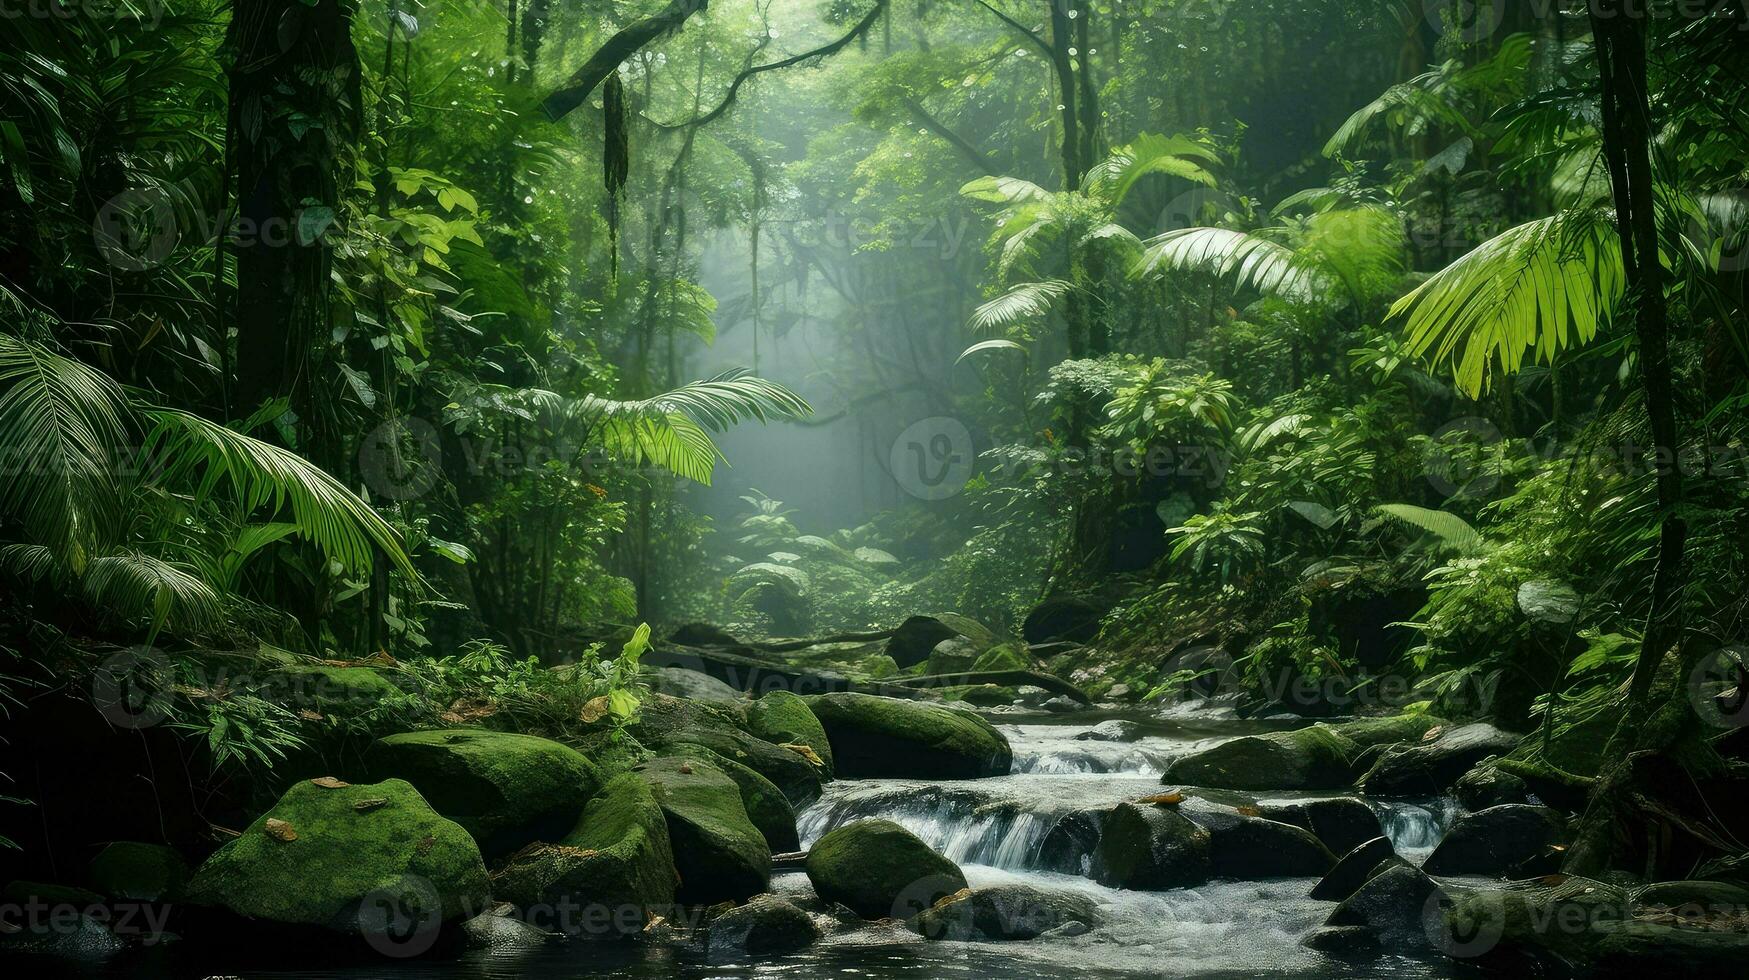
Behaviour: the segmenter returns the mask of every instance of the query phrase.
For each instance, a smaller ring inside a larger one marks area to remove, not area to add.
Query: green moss
[[[1353,785],[1351,762],[1360,749],[1356,743],[1329,728],[1317,725],[1299,730],[1241,737],[1173,761],[1161,779],[1165,783],[1228,789],[1253,790],[1332,789]]]
[[[589,760],[568,746],[540,737],[472,729],[454,729],[397,734],[380,740],[372,748],[367,760],[373,778],[398,777],[411,782],[437,811],[459,823],[472,834],[486,853],[506,853],[533,840],[554,837],[573,825],[586,800],[595,793],[601,781]]]
[[[258,693],[267,699],[292,706],[309,707],[324,713],[341,711],[360,712],[371,710],[384,702],[405,697],[406,692],[384,673],[369,667],[343,667],[324,664],[296,663],[273,670]]]
[[[775,744],[798,744],[810,747],[823,762],[822,773],[828,780],[834,773],[830,743],[821,724],[802,698],[789,691],[772,691],[749,704],[746,709],[747,730],[756,737]]]
[[[680,880],[677,897],[688,904],[713,904],[724,900],[741,901],[766,890],[769,880],[771,852],[758,828],[750,821],[737,784],[717,768],[699,759],[657,758],[642,765],[635,771],[647,781],[664,815]]]
[[[578,909],[574,921],[543,924],[563,932],[624,935],[639,932],[651,914],[666,911],[676,896],[674,862],[664,816],[649,785],[636,774],[628,773],[610,779],[587,805],[572,831],[555,845],[537,844],[518,852],[493,877],[495,896],[528,910],[537,906]]]
[[[751,768],[697,746],[677,746],[664,751],[663,755],[683,759],[704,761],[729,777],[738,787],[743,805],[751,822],[761,833],[773,853],[786,853],[800,850],[795,810],[777,787]]]
[[[971,712],[925,703],[853,693],[835,693],[805,698],[830,739],[839,774],[847,778],[974,778],[1006,774],[1012,764],[1011,750],[1004,736],[986,721]]]
[[[483,910],[490,896],[489,881],[479,850],[465,829],[434,811],[410,784],[396,778],[373,784],[324,786],[307,780],[291,787],[275,806],[207,860],[189,883],[188,898],[193,904],[226,908],[246,918],[279,924],[320,926],[344,932],[357,932],[359,902],[372,893],[391,888],[415,903],[435,899],[438,914],[447,922]],[[429,882],[430,888],[407,888],[407,881]]]
[[[177,899],[188,880],[190,869],[177,850],[164,845],[119,840],[108,845],[93,859],[89,870],[92,883],[105,894],[113,898],[141,901],[172,901]]]
[[[932,906],[938,900],[968,887],[960,868],[895,822],[884,820],[864,820],[828,832],[811,848],[805,867],[811,883],[821,898],[845,905],[864,918],[875,919],[890,917],[906,919]]]
[[[1332,730],[1364,748],[1374,745],[1404,742],[1418,742],[1430,729],[1448,724],[1442,719],[1429,714],[1403,714],[1387,717],[1361,719],[1331,726]]]
[[[972,670],[978,671],[1032,670],[1034,666],[1033,660],[1018,643],[1004,643],[992,647],[979,656],[972,666]]]
[[[1011,687],[985,684],[955,686],[936,689],[936,693],[946,702],[962,701],[975,706],[988,707],[1011,704],[1019,698],[1018,689]]]
[[[794,805],[802,805],[818,797],[823,778],[819,769],[799,754],[746,732],[746,717],[737,706],[688,700],[653,694],[646,698],[630,731],[640,743],[656,751],[695,744],[753,769],[776,785]]]

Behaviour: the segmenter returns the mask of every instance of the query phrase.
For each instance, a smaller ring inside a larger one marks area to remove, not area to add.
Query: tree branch
[[[907,109],[916,121],[929,131],[955,148],[986,176],[998,176],[998,172],[991,160],[976,146],[930,114],[922,104],[914,99],[908,98],[903,101]]]
[[[549,95],[541,105],[549,120],[558,121],[581,105],[595,88],[624,62],[650,43],[682,26],[692,15],[705,9],[710,0],[672,0],[661,12],[632,24],[617,33],[598,49],[572,76],[565,86]]]
[[[1050,45],[1040,34],[1018,22],[984,0],[977,0],[978,3],[1040,49],[1048,57],[1054,57],[1055,53]]]

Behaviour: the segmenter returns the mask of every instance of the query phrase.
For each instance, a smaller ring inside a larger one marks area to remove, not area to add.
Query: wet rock
[[[709,904],[724,901],[742,901],[765,891],[769,883],[771,852],[763,835],[749,818],[738,785],[717,767],[698,758],[667,757],[650,760],[634,770],[647,781],[664,816],[679,881],[676,896],[683,904]]]
[[[833,693],[803,699],[821,723],[830,743],[839,775],[849,779],[878,778],[961,779],[1008,774],[1013,760],[1006,737],[974,713],[926,703],[852,693]]]
[[[1105,610],[1100,604],[1081,598],[1064,596],[1047,599],[1041,602],[1029,612],[1022,625],[1022,635],[1028,642],[1037,644],[1060,640],[1089,644],[1097,637]]]
[[[764,838],[771,853],[786,853],[800,850],[795,810],[775,785],[752,769],[708,750],[693,746],[683,746],[664,750],[659,754],[668,757],[703,761],[730,778],[738,788],[748,817]]]
[[[1453,792],[1466,810],[1478,811],[1501,805],[1528,803],[1531,794],[1525,780],[1498,768],[1491,757],[1469,770],[1454,783]]]
[[[650,785],[636,774],[626,773],[611,779],[587,806],[572,830],[555,844],[535,843],[514,854],[493,876],[494,895],[525,910],[578,910],[572,919],[536,922],[543,929],[573,935],[614,936],[638,933],[651,916],[672,907],[675,896],[675,863],[668,836],[667,821]]]
[[[1385,796],[1422,796],[1442,794],[1468,771],[1488,756],[1505,754],[1518,744],[1519,738],[1483,722],[1444,730],[1433,739],[1418,743],[1391,746],[1385,749],[1358,783],[1367,794]]]
[[[1429,730],[1447,725],[1444,720],[1428,714],[1405,714],[1385,717],[1359,719],[1330,726],[1337,732],[1363,748],[1372,746],[1409,742],[1418,744]]]
[[[1267,819],[1290,824],[1308,830],[1335,855],[1345,854],[1356,846],[1381,835],[1383,830],[1376,814],[1370,806],[1356,798],[1333,798],[1327,799],[1258,804],[1259,815]]]
[[[1564,972],[1597,959],[1601,940],[1612,924],[1629,918],[1632,906],[1626,891],[1603,882],[1574,876],[1553,876],[1546,878],[1459,893],[1446,912],[1436,945],[1451,954],[1517,966],[1527,963],[1556,964]]]
[[[593,763],[571,747],[536,736],[471,729],[450,729],[402,733],[379,739],[370,749],[365,762],[374,779],[399,778],[411,783],[434,809],[469,830],[486,855],[505,854],[535,840],[557,838],[574,824],[586,801],[596,792],[600,781]]]
[[[1356,846],[1346,853],[1309,893],[1311,898],[1339,902],[1351,896],[1363,885],[1389,866],[1404,862],[1396,853],[1388,838],[1380,836]]]
[[[1427,917],[1442,915],[1440,903],[1444,894],[1437,884],[1423,872],[1407,864],[1400,864],[1386,869],[1369,880],[1336,907],[1326,922],[1328,926],[1364,927],[1380,938],[1382,944],[1390,948],[1403,950],[1426,949],[1432,945]]]
[[[1135,722],[1117,719],[1112,719],[1101,723],[1086,731],[1076,734],[1075,739],[1083,741],[1128,742],[1136,740],[1140,734],[1140,726]]]
[[[1174,810],[1154,806],[1124,803],[1109,811],[1102,822],[1100,839],[1091,862],[1094,879],[1109,886],[1137,890],[1162,890],[1204,883],[1211,875],[1209,833]]]
[[[1071,713],[1086,710],[1089,707],[1065,695],[1059,695],[1043,702],[1040,707],[1049,712],[1056,713]]]
[[[680,667],[655,667],[642,670],[642,676],[653,692],[670,696],[704,701],[733,702],[741,700],[742,693],[724,682],[704,672]]]
[[[1348,953],[1373,950],[1379,947],[1379,935],[1366,926],[1326,926],[1313,931],[1303,941],[1307,947],[1327,953]]]
[[[8,914],[0,931],[0,956],[36,957],[90,964],[105,960],[122,952],[128,945],[113,933],[105,923],[102,897],[82,889],[25,881],[13,881],[6,886],[0,896]],[[12,961],[12,976],[29,976],[34,974]]]
[[[1324,726],[1314,726],[1293,731],[1241,737],[1175,760],[1162,776],[1162,783],[1240,790],[1284,790],[1344,788],[1352,783],[1351,759],[1358,749],[1354,743]]]
[[[960,892],[942,900],[912,919],[909,924],[914,931],[932,940],[973,941],[1030,940],[1072,924],[1081,926],[1083,933],[1100,923],[1095,903],[1084,894],[1072,891],[1046,890],[1022,884],[1004,884]]]
[[[983,651],[977,642],[962,636],[955,635],[944,640],[935,646],[928,656],[926,673],[930,675],[956,674],[972,670]]]
[[[90,882],[110,898],[146,902],[175,901],[179,899],[191,873],[189,866],[175,849],[164,845],[125,841],[118,841],[108,845],[93,858],[89,870]]]
[[[753,897],[745,904],[724,912],[712,920],[709,927],[708,949],[711,959],[718,960],[748,956],[778,955],[805,948],[821,938],[821,929],[809,914],[785,898],[769,893]]]
[[[894,918],[907,919],[968,886],[959,867],[898,824],[885,820],[865,820],[839,827],[820,838],[811,849],[805,866],[808,877],[821,899],[842,904],[866,919]]]
[[[1073,874],[1088,875],[1091,869],[1093,856],[1101,837],[1101,828],[1108,809],[1086,809],[1071,812],[1060,817],[1047,834],[1040,847],[1040,860],[1047,869]]]
[[[927,661],[939,643],[955,637],[965,637],[981,650],[994,644],[995,636],[989,629],[966,617],[945,613],[931,615],[918,615],[907,618],[886,642],[885,653],[902,669]]]
[[[1546,807],[1509,803],[1460,816],[1422,866],[1426,872],[1439,875],[1482,875],[1506,877],[1525,877],[1553,872],[1558,869],[1559,855],[1555,848],[1565,846],[1569,839],[1568,823],[1559,813]]]
[[[806,746],[821,760],[817,767],[825,779],[832,779],[835,769],[830,743],[822,725],[801,697],[790,691],[770,691],[745,707],[746,731],[765,741],[782,746]]]
[[[375,784],[350,785],[335,780],[303,781],[292,786],[269,811],[205,861],[188,884],[187,899],[193,905],[226,910],[252,923],[280,927],[311,926],[353,936],[387,935],[394,925],[383,916],[381,897],[393,894],[396,908],[417,922],[435,924],[462,920],[487,907],[490,888],[487,872],[473,837],[460,825],[439,815],[406,780],[391,779]]]
[[[793,806],[802,806],[818,797],[824,776],[820,768],[797,752],[761,738],[745,730],[747,722],[740,705],[701,702],[653,694],[640,705],[638,718],[628,729],[639,744],[652,749],[663,750],[695,744],[751,768],[777,786]]]
[[[1676,923],[1643,921],[1602,922],[1590,930],[1598,939],[1591,958],[1598,973],[1605,976],[1635,977],[1659,975],[1697,977],[1741,974],[1745,951],[1749,949],[1749,937],[1740,926],[1736,931],[1686,927]]]
[[[492,911],[464,921],[460,926],[462,946],[467,949],[484,950],[500,954],[538,949],[561,937],[559,934],[547,932],[536,926],[516,918],[506,909]]]
[[[1192,798],[1184,801],[1176,811],[1207,832],[1210,877],[1240,880],[1256,880],[1285,877],[1317,877],[1326,873],[1337,863],[1334,855],[1310,832],[1299,827],[1260,817],[1201,799]]]

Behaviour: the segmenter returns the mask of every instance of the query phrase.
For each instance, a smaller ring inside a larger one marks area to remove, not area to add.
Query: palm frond
[[[569,415],[586,425],[592,437],[599,440],[611,451],[638,464],[647,462],[699,483],[709,484],[717,462],[723,458],[707,431],[721,432],[744,420],[768,421],[812,415],[812,408],[803,398],[781,384],[735,370],[701,381],[696,381],[644,400],[617,400],[588,396],[570,405]]]
[[[1216,154],[1202,143],[1185,136],[1164,136],[1157,134],[1142,134],[1127,145],[1114,149],[1108,156],[1090,169],[1087,180],[1088,192],[1102,196],[1113,204],[1121,204],[1138,181],[1149,174],[1161,174],[1212,187],[1217,179],[1205,166],[1217,162]]]
[[[378,548],[411,579],[418,580],[399,535],[363,500],[316,465],[284,449],[185,412],[169,409],[154,409],[145,413],[153,424],[144,444],[144,458],[162,467],[167,482],[186,480],[197,488],[196,497],[206,497],[223,481],[232,489],[244,514],[268,506],[277,514],[288,508],[301,536],[313,543],[326,556],[354,573],[371,568],[374,548]]]
[[[974,200],[1007,205],[1046,200],[1051,194],[1038,185],[1024,179],[1004,176],[984,176],[964,184],[960,190],[961,195]]]
[[[1071,284],[1062,280],[1046,280],[1018,284],[1004,294],[981,305],[973,312],[970,323],[972,330],[977,333],[995,332],[1016,323],[1048,314],[1056,302],[1072,288]]]
[[[1405,504],[1381,504],[1375,508],[1377,513],[1431,534],[1457,550],[1466,552],[1474,550],[1483,541],[1480,533],[1464,519],[1452,513]]]
[[[1139,277],[1153,277],[1165,270],[1198,271],[1234,279],[1265,294],[1303,300],[1322,293],[1324,286],[1316,270],[1303,262],[1286,246],[1259,236],[1223,228],[1200,227],[1169,231],[1144,242],[1145,250],[1132,273]]]
[[[1589,342],[1612,315],[1626,288],[1615,231],[1599,212],[1571,211],[1515,227],[1474,249],[1394,304],[1390,316],[1404,319],[1411,354],[1450,366],[1455,383],[1473,398],[1489,387],[1493,373],[1515,374],[1530,355],[1546,364],[1561,350]]]
[[[1025,346],[1012,340],[1002,339],[991,339],[974,344],[963,351],[955,361],[956,365],[971,355],[985,351],[1003,349],[1020,351],[1024,354],[1028,350]]]
[[[17,337],[0,334],[0,456],[5,462],[7,477],[0,485],[0,514],[17,520],[34,541],[63,549],[76,569],[95,545],[97,526],[114,517],[117,506],[115,468],[125,443],[129,409],[125,395],[114,381],[97,370]]]
[[[223,620],[224,604],[217,592],[197,575],[192,568],[135,551],[123,551],[93,558],[80,580],[90,606],[128,620],[150,621],[153,636],[166,626],[192,632],[202,632]]]

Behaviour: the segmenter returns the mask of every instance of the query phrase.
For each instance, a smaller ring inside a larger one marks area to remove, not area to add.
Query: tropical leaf
[[[1473,398],[1489,387],[1494,373],[1515,374],[1529,356],[1548,364],[1562,350],[1588,343],[1608,321],[1626,290],[1616,233],[1601,213],[1571,211],[1515,227],[1477,247],[1394,304],[1390,316],[1404,320],[1411,354],[1449,367],[1457,386]]]
[[[1009,205],[1045,200],[1051,194],[1038,185],[1020,178],[1001,176],[984,176],[964,184],[960,190],[961,195],[974,200]]]
[[[91,607],[128,619],[142,619],[150,622],[152,631],[145,642],[149,645],[167,624],[188,632],[201,632],[220,622],[224,614],[224,603],[217,592],[189,566],[161,559],[136,551],[123,551],[91,559],[81,579],[81,584]]]
[[[1093,166],[1088,173],[1087,190],[1119,205],[1140,179],[1151,174],[1161,174],[1212,187],[1217,180],[1205,165],[1217,162],[1216,154],[1203,144],[1189,137],[1142,134],[1127,145],[1115,149],[1103,160]]]
[[[1460,551],[1472,551],[1482,542],[1481,534],[1461,517],[1451,513],[1407,504],[1381,504],[1374,509],[1377,513],[1432,534],[1445,543]]]
[[[956,365],[973,354],[989,350],[1004,349],[1017,350],[1024,354],[1027,350],[1025,346],[1012,340],[1000,339],[993,339],[980,342],[969,347],[956,359]]]
[[[1025,320],[1042,317],[1049,313],[1056,301],[1065,295],[1073,287],[1066,280],[1046,280],[1017,284],[1006,293],[983,304],[974,311],[969,325],[975,333],[991,333]]]
[[[746,419],[768,422],[775,419],[807,417],[813,411],[806,401],[785,386],[735,370],[701,381],[693,382],[653,397],[639,400],[614,400],[591,396],[561,406],[563,412],[586,428],[586,437],[600,442],[610,451],[638,464],[649,463],[707,486],[722,455],[706,430],[720,432]]]
[[[1145,251],[1132,273],[1140,277],[1154,277],[1166,270],[1199,271],[1234,279],[1263,293],[1293,299],[1307,299],[1323,293],[1324,289],[1319,274],[1284,245],[1255,235],[1223,228],[1200,227],[1169,231],[1145,242]]]

